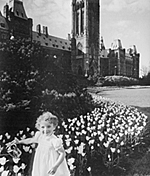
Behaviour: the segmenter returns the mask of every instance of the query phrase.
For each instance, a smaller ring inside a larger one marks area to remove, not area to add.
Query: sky
[[[140,52],[140,68],[150,69],[150,0],[101,0],[101,12],[100,21],[101,29],[100,33],[103,37],[104,43],[106,48],[110,48],[112,43],[114,39],[120,39],[122,44],[123,48],[128,49],[130,46],[135,45],[139,54]],[[71,4],[72,0],[23,0],[24,5],[28,18],[33,18],[33,30],[36,30],[36,25],[40,24],[48,27],[49,34],[54,36],[63,38],[67,38],[69,32],[71,34],[72,24],[72,19]],[[9,2],[9,0],[0,0],[0,10],[2,11],[5,4]]]
[[[114,39],[120,39],[123,47],[124,48],[126,49],[133,45],[135,45],[137,49],[137,52],[140,53],[140,67],[141,69],[147,71],[144,69],[150,70],[150,0],[101,0],[101,34],[103,37],[106,48],[110,48],[111,44],[112,43]]]

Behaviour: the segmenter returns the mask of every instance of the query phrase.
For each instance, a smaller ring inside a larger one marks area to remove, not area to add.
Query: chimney
[[[71,36],[72,35],[68,34],[68,40],[71,41]]]
[[[9,11],[9,7],[7,3],[4,7],[3,12],[4,15],[6,19],[8,19]]]
[[[47,36],[45,37],[48,37],[48,27],[47,26],[43,26],[43,34]]]
[[[39,23],[36,27],[36,31],[37,31],[40,36],[41,34],[41,25]]]

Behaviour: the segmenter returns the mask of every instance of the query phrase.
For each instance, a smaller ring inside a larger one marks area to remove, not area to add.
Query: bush
[[[139,83],[140,82],[136,79],[123,76],[108,76],[104,77],[103,79],[101,78],[99,78],[99,80],[96,84],[96,85],[107,86],[125,86],[138,85]]]
[[[0,116],[3,121],[2,122],[6,129],[11,128],[11,132],[18,130],[24,126],[28,126],[33,127],[35,120],[42,112],[47,110],[51,111],[55,114],[62,119],[68,118],[72,118],[77,115],[84,114],[90,111],[92,107],[90,95],[83,88],[83,86],[80,86],[76,77],[67,70],[67,71],[55,64],[54,59],[49,56],[47,52],[43,49],[39,43],[34,43],[29,40],[21,39],[14,39],[16,40],[9,41],[0,45],[0,52],[1,56],[0,65],[0,85],[1,89],[0,96]],[[16,128],[16,125],[19,120],[20,122]]]

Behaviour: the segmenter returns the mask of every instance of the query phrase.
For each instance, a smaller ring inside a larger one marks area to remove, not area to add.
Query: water
[[[150,87],[131,87],[129,88],[124,88],[105,90],[100,93],[99,94],[107,98],[109,98],[117,102],[121,102],[125,104],[126,105],[136,106],[143,107],[150,107]]]

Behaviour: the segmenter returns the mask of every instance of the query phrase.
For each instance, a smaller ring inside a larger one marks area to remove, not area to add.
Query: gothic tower
[[[72,65],[72,69],[73,73],[86,76],[93,76],[98,74],[99,62],[99,50],[100,50],[99,46],[100,26],[100,5],[99,0],[72,0],[72,54],[72,59],[71,57]]]

